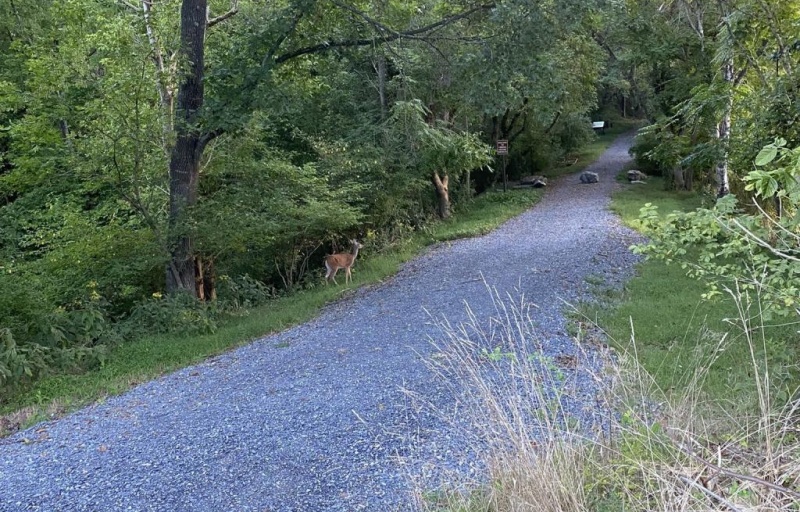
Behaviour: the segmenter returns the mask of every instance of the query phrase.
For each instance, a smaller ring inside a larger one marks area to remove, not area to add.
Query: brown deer
[[[339,269],[344,269],[346,274],[345,282],[347,285],[348,279],[352,282],[351,269],[358,254],[359,249],[363,247],[357,240],[350,240],[352,247],[352,253],[340,253],[329,255],[325,257],[325,266],[327,270],[325,278],[327,283],[329,279],[333,279],[334,283],[338,285],[335,279],[335,276]]]

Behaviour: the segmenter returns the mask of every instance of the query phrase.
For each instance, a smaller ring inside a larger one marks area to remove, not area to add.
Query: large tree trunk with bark
[[[167,269],[166,289],[168,293],[185,292],[197,297],[196,267],[192,239],[186,228],[188,209],[196,203],[200,164],[205,142],[196,125],[204,97],[203,79],[204,63],[204,41],[206,25],[207,0],[183,0],[181,11],[181,63],[186,69],[180,81],[175,116],[175,128],[176,140],[171,152],[169,168],[170,194],[169,224],[171,259]]]
[[[433,183],[435,187],[438,199],[438,204],[437,213],[441,219],[447,219],[450,215],[450,203],[448,186],[449,178],[446,174],[442,177],[440,177],[438,172],[434,172],[433,177]]]
[[[684,172],[683,168],[679,165],[675,165],[672,172],[673,178],[673,185],[676,190],[685,190],[686,184],[684,177]]]

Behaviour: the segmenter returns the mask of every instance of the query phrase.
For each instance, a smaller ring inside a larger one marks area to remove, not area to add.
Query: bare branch
[[[207,27],[209,28],[237,14],[238,12],[238,0],[232,0],[231,9],[225,13],[221,15],[214,18],[209,18],[210,8],[207,14]]]
[[[151,0],[141,0],[141,5],[142,15],[144,20],[146,32],[153,56],[153,60],[156,68],[156,87],[158,91],[161,106],[162,128],[162,141],[163,151],[168,152],[168,143],[169,135],[172,130],[172,125],[171,121],[173,97],[169,90],[167,85],[168,79],[159,41],[153,28],[151,19],[152,13],[152,5]]]
[[[730,502],[719,495],[715,493],[709,489],[701,485],[696,481],[683,476],[677,477],[686,484],[698,490],[699,490],[718,502],[724,505],[729,509],[734,512],[743,512]]]
[[[208,144],[215,139],[220,136],[225,132],[223,128],[218,128],[202,135],[199,141],[198,146],[198,151],[202,152]]]
[[[768,250],[777,256],[791,261],[800,262],[800,258],[794,256],[783,252],[774,247],[770,244],[759,237],[743,225],[736,219],[732,219],[732,223],[745,233],[747,237],[757,244]],[[797,497],[800,497],[799,493]]]
[[[800,242],[800,235],[796,234],[788,229],[778,222],[773,219],[771,215],[769,215],[757,201],[754,201],[754,204],[761,214],[763,218],[767,219],[770,223],[772,225],[777,228],[790,238],[793,238],[799,242]]]
[[[379,37],[332,41],[325,41],[315,45],[302,48],[283,54],[275,59],[275,63],[282,63],[297,57],[304,55],[323,52],[337,48],[365,46],[389,42],[400,39],[418,39],[420,35],[428,34],[438,29],[466,18],[476,13],[494,8],[496,4],[486,4],[477,6],[457,14],[446,17],[438,21],[420,28],[401,32],[395,31],[387,28],[388,34]],[[351,12],[355,9],[350,8]]]

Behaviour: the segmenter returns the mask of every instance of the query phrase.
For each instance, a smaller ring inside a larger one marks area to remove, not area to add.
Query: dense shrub
[[[211,333],[217,330],[222,314],[222,310],[216,302],[202,302],[186,293],[180,293],[173,295],[163,296],[159,294],[138,304],[131,313],[120,325],[120,329],[129,337],[137,337],[147,334],[171,333],[176,334],[202,334]]]
[[[656,176],[667,175],[672,167],[678,163],[679,159],[673,147],[665,143],[664,137],[660,135],[656,125],[652,125],[639,131],[630,150],[630,154],[634,157],[637,168],[647,174]]]
[[[230,312],[234,312],[262,305],[266,303],[277,296],[277,292],[275,288],[268,285],[246,274],[235,278],[230,276],[220,276],[219,281],[219,300],[225,310]]]

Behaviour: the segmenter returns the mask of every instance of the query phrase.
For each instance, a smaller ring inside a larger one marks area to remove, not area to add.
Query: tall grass
[[[501,301],[495,296],[497,315],[481,322],[472,314],[464,325],[450,326],[446,321],[438,322],[441,333],[431,365],[468,407],[462,408],[473,428],[475,450],[487,468],[485,479],[463,482],[420,500],[420,508],[431,511],[595,511],[800,510],[800,397],[779,408],[769,399],[770,379],[763,371],[767,362],[758,358],[760,339],[744,334],[753,357],[748,363],[761,398],[756,415],[746,416],[704,415],[706,408],[719,409],[720,403],[708,403],[700,384],[717,360],[712,353],[699,362],[690,382],[680,394],[665,392],[638,362],[635,334],[625,345],[628,349],[614,351],[597,343],[597,329],[583,331],[574,342],[578,367],[596,382],[597,391],[591,423],[570,421],[574,388],[557,361],[543,358],[531,324],[530,309],[523,301]],[[739,301],[739,326],[749,333],[756,332],[746,303]],[[730,341],[724,337],[717,340],[718,351],[724,351]],[[468,492],[451,491],[464,487]]]

